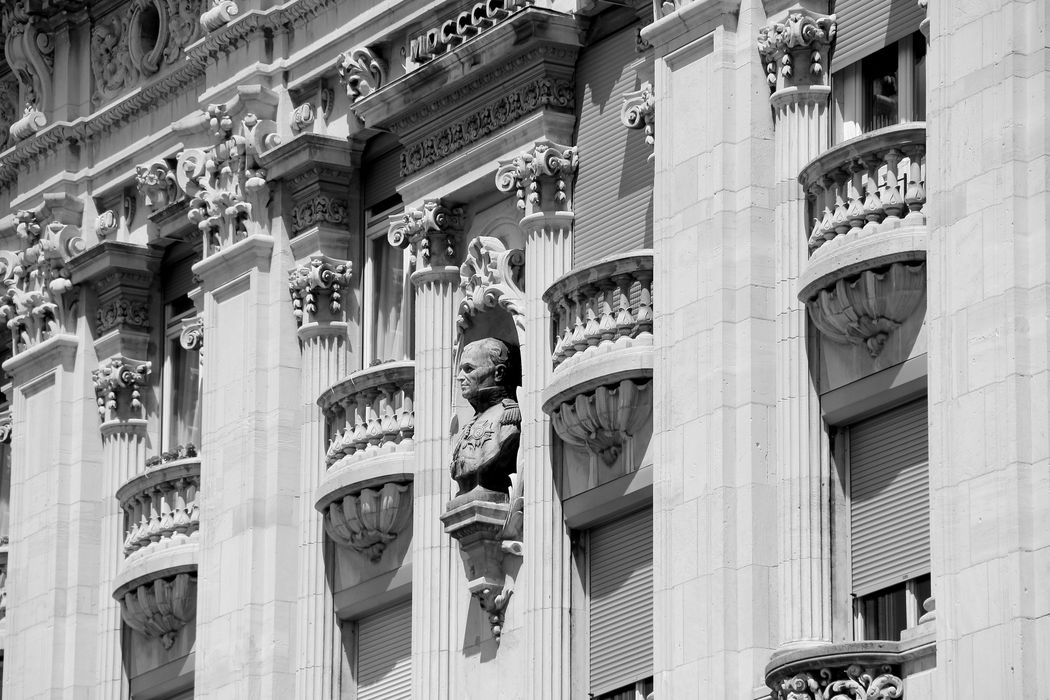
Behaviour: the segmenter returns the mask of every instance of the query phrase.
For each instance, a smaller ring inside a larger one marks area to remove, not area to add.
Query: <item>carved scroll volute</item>
[[[448,205],[437,199],[425,200],[419,208],[407,207],[402,214],[394,215],[389,218],[388,241],[393,246],[411,250],[411,262],[416,271],[453,264],[455,257],[455,237],[463,228],[463,211],[462,207]]]
[[[358,99],[366,97],[373,92],[381,88],[386,81],[386,67],[382,60],[370,49],[366,47],[360,47],[339,55],[336,65],[340,78],[346,89],[346,93],[352,106]]]
[[[52,75],[55,45],[52,35],[42,25],[43,20],[30,12],[28,0],[16,0],[4,4],[0,21],[5,37],[4,49],[6,58],[20,84],[20,102],[24,107],[23,117],[10,126],[11,137],[17,141],[30,136],[46,124],[46,116],[51,106],[52,94]]]
[[[292,269],[289,273],[289,290],[293,305],[293,312],[298,325],[316,322],[319,318],[318,311],[327,307],[327,314],[322,313],[321,318],[341,319],[343,308],[343,291],[351,284],[351,262],[334,260],[322,255],[315,255],[307,263]]]
[[[572,211],[572,187],[579,160],[577,148],[543,140],[536,142],[532,148],[509,160],[500,162],[495,178],[497,190],[504,192],[515,192],[518,207],[527,215],[544,211]]]
[[[624,95],[624,103],[621,110],[621,121],[626,128],[643,130],[645,142],[652,148],[655,144],[655,106],[656,102],[652,84],[648,81],[643,83],[638,91],[629,92]],[[655,157],[654,153],[648,157],[651,162]]]
[[[758,49],[766,70],[770,90],[775,91],[789,87],[827,86],[829,69],[828,60],[829,52],[837,31],[835,15],[821,15],[806,11],[792,12],[783,22],[775,22],[759,30]]]
[[[92,374],[99,414],[103,422],[128,418],[140,418],[143,414],[142,393],[152,369],[151,362],[141,362],[118,357],[104,361]]]

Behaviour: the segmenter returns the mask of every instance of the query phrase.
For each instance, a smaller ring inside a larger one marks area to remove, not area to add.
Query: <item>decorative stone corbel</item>
[[[636,382],[630,379],[624,379],[617,384],[597,386],[593,392],[577,394],[571,401],[565,401],[552,408],[550,413],[552,425],[559,436],[567,443],[585,447],[597,455],[609,466],[615,463],[627,438],[631,437],[652,411],[651,382]]]
[[[337,60],[336,65],[341,81],[344,85],[351,105],[381,88],[386,81],[386,67],[382,60],[369,47],[360,47],[340,54]]]
[[[96,219],[96,232],[99,238],[103,240],[115,235],[119,226],[117,215],[111,210],[107,210],[100,213]]]
[[[497,238],[482,236],[475,238],[468,244],[466,258],[460,267],[460,289],[463,295],[458,308],[457,331],[460,336],[472,325],[474,316],[488,309],[500,308],[510,314],[520,334],[524,333],[523,273],[525,257],[522,249],[509,249]]]
[[[823,700],[827,698],[876,698],[888,700],[904,698],[904,684],[897,665],[854,662],[843,667],[830,660],[826,662],[817,659],[807,669],[800,669],[788,674],[770,674],[767,678],[767,685],[772,689],[772,697],[776,700]]]
[[[21,85],[21,103],[25,106],[23,117],[10,126],[11,137],[16,141],[24,139],[42,129],[47,123],[46,114],[52,104],[52,76],[55,46],[53,35],[46,29],[43,19],[32,11],[32,4],[27,0],[14,0],[4,4],[0,21],[5,36],[4,51],[5,57]]]
[[[422,208],[406,208],[402,214],[394,215],[389,218],[388,242],[396,247],[410,249],[412,262],[416,270],[450,264],[455,257],[454,235],[461,231],[463,224],[463,208],[456,206],[448,206],[438,199],[430,199],[423,202]]]
[[[398,537],[411,520],[412,516],[411,484],[388,482],[380,488],[365,488],[355,493],[351,493],[328,505],[324,512],[324,526],[326,531],[335,542],[367,556],[374,564],[380,560],[387,545]]]
[[[624,103],[621,110],[621,121],[628,129],[643,129],[645,141],[650,147],[655,147],[655,107],[656,101],[652,84],[647,81],[641,84],[640,90],[629,92],[624,95]],[[648,159],[652,161],[655,157],[655,153],[651,153]]]
[[[139,192],[143,195],[146,205],[153,211],[157,211],[166,207],[174,200],[178,192],[176,178],[168,162],[163,159],[157,159],[136,167],[136,180]]]
[[[213,104],[207,109],[213,138],[212,146],[202,149],[187,149],[179,153],[176,177],[178,185],[191,199],[188,217],[203,232],[205,258],[262,229],[259,217],[265,217],[269,195],[269,186],[265,170],[257,160],[261,153],[280,144],[275,122],[257,117],[254,113],[245,113],[237,130],[225,104]]]
[[[340,261],[318,254],[311,257],[308,264],[300,265],[289,272],[289,290],[293,305],[293,313],[299,326],[318,321],[318,301],[321,296],[327,298],[328,311],[333,317],[338,318],[342,309],[342,294],[341,290],[349,286],[351,278],[351,264],[346,261]]]
[[[807,11],[800,11],[789,14],[785,21],[773,23],[759,30],[758,49],[765,68],[771,92],[790,87],[820,85],[825,87],[828,83],[828,53],[836,35],[836,21],[834,15],[821,15]]]
[[[201,14],[200,19],[200,24],[205,32],[211,32],[229,23],[239,12],[239,8],[237,4],[234,0],[212,0],[210,8]]]
[[[166,650],[171,648],[179,631],[195,617],[197,596],[195,574],[181,573],[169,578],[157,579],[133,588],[125,592],[118,598],[121,608],[122,617],[128,626],[151,638],[159,639]]]
[[[540,210],[546,198],[552,198],[557,211],[571,211],[570,184],[578,166],[578,149],[574,146],[565,146],[546,140],[536,141],[532,148],[507,161],[500,161],[496,176],[496,186],[499,191],[506,192],[515,191],[518,208],[527,212]],[[547,181],[552,181],[554,186],[553,194],[541,185]]]
[[[295,134],[312,131],[314,123],[317,117],[317,111],[313,103],[306,102],[299,105],[293,109],[291,119],[291,129]]]
[[[99,414],[103,421],[113,421],[126,417],[141,418],[143,410],[141,399],[141,388],[146,382],[151,372],[151,362],[142,362],[116,357],[103,362],[92,374]],[[126,406],[129,416],[118,415],[121,405]]]

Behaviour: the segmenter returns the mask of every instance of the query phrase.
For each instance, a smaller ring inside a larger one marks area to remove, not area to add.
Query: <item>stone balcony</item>
[[[653,257],[651,250],[640,250],[609,257],[590,265],[574,270],[554,282],[542,295],[553,315],[554,327],[551,379],[543,393],[543,410],[550,416],[556,432],[567,443],[584,446],[608,465],[616,463],[625,442],[652,411],[651,387],[654,363],[653,311],[652,306]]]
[[[195,456],[163,462],[126,483],[117,491],[117,498],[125,515],[124,563],[114,582],[114,598],[120,603],[123,619],[131,627],[149,637],[160,639],[165,648],[170,648],[179,630],[195,618],[197,570],[199,559],[199,516],[200,460]]]
[[[809,235],[810,258],[799,279],[799,299],[805,303],[816,328],[832,342],[865,346],[872,358],[879,355],[889,334],[899,327],[920,305],[926,290],[927,225],[923,210],[926,200],[925,123],[901,124],[872,132],[834,147],[806,165],[798,177],[808,196],[814,225]]]
[[[914,628],[918,634],[906,641],[866,641],[819,645],[775,654],[765,670],[766,685],[770,688],[772,700],[828,700],[840,698],[875,698],[896,699],[932,697],[933,672],[936,666],[935,636],[933,628]]]
[[[330,443],[326,457],[327,472],[315,494],[315,507],[323,515],[325,530],[336,543],[378,561],[387,545],[404,529],[411,519],[412,485],[414,466],[414,363],[409,360],[381,364],[355,372],[328,389],[318,400],[330,430]]]

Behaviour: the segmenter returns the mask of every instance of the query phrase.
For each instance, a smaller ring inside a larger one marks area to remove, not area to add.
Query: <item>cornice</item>
[[[697,0],[693,2],[675,3],[677,9],[655,21],[641,30],[640,37],[655,47],[660,56],[692,38],[698,38],[710,32],[713,21],[736,15],[740,8],[740,0]]]
[[[351,149],[347,139],[312,133],[303,132],[286,142],[261,154],[258,159],[260,164],[266,169],[268,178],[273,181],[282,180],[287,181],[292,180],[303,173],[322,169],[340,173],[348,180],[353,169]]]

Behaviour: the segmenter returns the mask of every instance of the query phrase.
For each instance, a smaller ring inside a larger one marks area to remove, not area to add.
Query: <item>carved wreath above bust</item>
[[[99,105],[117,96],[143,78],[147,78],[159,72],[163,67],[173,64],[181,57],[183,49],[198,38],[202,32],[199,20],[201,0],[133,0],[128,6],[96,23],[91,34],[91,63],[94,80],[93,103]]]

